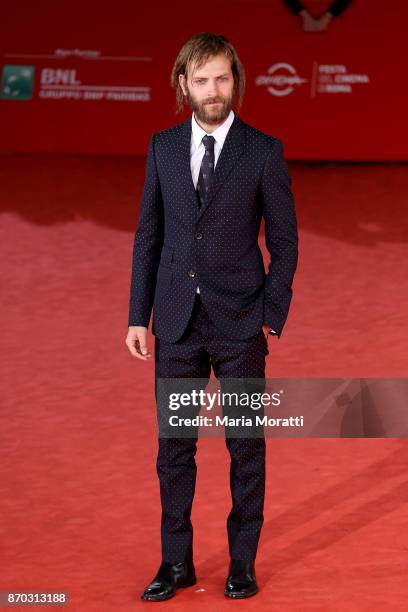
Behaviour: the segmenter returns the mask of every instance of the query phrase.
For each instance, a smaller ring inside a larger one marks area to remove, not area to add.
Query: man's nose
[[[218,84],[215,82],[211,82],[207,90],[207,96],[210,97],[215,97],[219,95],[219,93]]]

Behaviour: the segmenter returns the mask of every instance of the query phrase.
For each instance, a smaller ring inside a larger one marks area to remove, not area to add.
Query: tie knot
[[[204,144],[206,150],[212,150],[214,147],[215,139],[214,137],[209,135],[205,135],[202,140]]]

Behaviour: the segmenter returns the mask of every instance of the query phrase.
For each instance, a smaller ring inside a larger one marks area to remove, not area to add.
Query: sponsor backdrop
[[[174,92],[170,86],[170,70],[181,45],[195,32],[206,30],[224,33],[236,47],[246,70],[247,89],[241,115],[244,120],[284,140],[286,158],[291,159],[376,160],[408,160],[408,124],[404,117],[408,106],[406,25],[408,21],[408,1],[394,1],[390,15],[382,1],[354,0],[340,16],[334,17],[325,31],[307,32],[303,30],[301,18],[290,11],[283,0],[226,0],[206,3],[205,15],[202,3],[142,3],[118,1],[114,3],[52,1],[44,0],[41,4],[15,1],[3,7],[0,43],[1,70],[0,99],[2,152],[92,153],[145,155],[150,134],[183,120],[188,114],[175,115]],[[325,11],[331,2],[304,1],[304,5],[315,17]]]

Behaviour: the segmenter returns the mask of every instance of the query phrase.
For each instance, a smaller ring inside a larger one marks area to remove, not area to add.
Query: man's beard
[[[197,102],[191,95],[189,91],[188,92],[186,98],[198,121],[210,125],[218,124],[224,121],[228,116],[233,106],[233,95],[231,98],[227,99],[220,97],[209,98],[201,102]],[[207,104],[210,102],[219,102],[219,104],[213,104],[215,105]]]

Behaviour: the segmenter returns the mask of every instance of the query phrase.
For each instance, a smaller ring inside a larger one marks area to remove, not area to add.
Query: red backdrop
[[[408,20],[408,2],[393,2],[388,15],[383,0],[355,0],[340,17],[333,19],[327,32],[309,33],[303,31],[300,18],[293,15],[281,0],[262,1],[240,0],[207,2],[205,14],[202,3],[149,3],[144,6],[134,2],[120,0],[113,3],[45,0],[41,3],[15,2],[3,7],[0,42],[2,77],[0,100],[1,124],[1,151],[121,154],[145,154],[150,133],[180,122],[187,114],[175,116],[175,97],[169,83],[172,65],[181,45],[194,33],[205,30],[224,33],[236,47],[246,70],[247,88],[241,117],[257,127],[284,140],[286,158],[291,159],[377,160],[408,160],[408,130],[404,112],[408,105],[408,88],[405,74],[408,67],[406,24]],[[331,3],[310,1],[304,3],[316,15]]]

